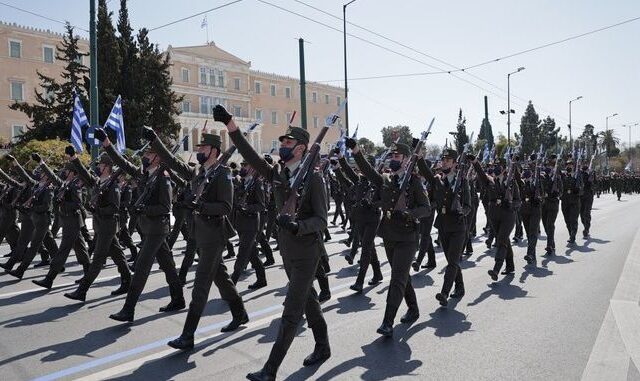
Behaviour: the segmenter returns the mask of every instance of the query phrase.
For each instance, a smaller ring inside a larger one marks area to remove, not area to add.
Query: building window
[[[54,48],[49,46],[43,46],[43,61],[46,63],[53,63],[54,61]]]
[[[200,113],[203,114],[208,114],[212,108],[212,101],[211,97],[206,96],[202,96],[201,98],[200,96]]]
[[[24,132],[24,126],[22,125],[13,125],[12,128],[12,142],[16,143],[18,139]]]
[[[235,106],[233,107],[234,111],[234,117],[241,117],[241,107],[239,106]]]
[[[182,112],[191,112],[191,102],[187,100],[186,100],[182,102]]]
[[[272,140],[271,149],[271,151],[274,151],[278,149],[278,140]]]
[[[224,88],[225,86],[224,76],[224,72],[221,70],[217,70],[217,86],[220,87]]]
[[[278,114],[277,116],[277,111],[272,111],[271,116],[271,123],[273,124],[277,124],[278,122],[277,118]]]
[[[270,87],[270,92],[271,96],[276,96],[276,86],[275,84],[271,84]]]
[[[341,97],[339,96],[336,97],[337,101],[337,106],[339,107],[341,103]]]
[[[286,121],[287,123],[291,123],[291,118],[292,114],[289,112],[287,112],[286,115]]]
[[[289,99],[291,98],[291,89],[290,87],[286,87],[285,90],[285,97]]]
[[[21,58],[21,43],[20,41],[10,40],[9,43],[10,57],[15,58]]]
[[[182,150],[186,152],[189,151],[189,139],[187,139],[189,138],[185,139],[184,138]],[[188,128],[183,128],[182,133],[183,137],[188,136],[189,134],[189,132]]]
[[[211,67],[208,71],[209,76],[209,80],[208,85],[213,86],[215,86],[215,82],[216,76],[215,70],[212,68]]]
[[[260,94],[261,92],[261,83],[259,82],[255,82],[255,92],[256,94]]]
[[[329,96],[330,95],[325,94],[325,104],[329,105],[328,104],[330,103]]]
[[[241,83],[240,78],[235,78],[234,81],[234,89],[236,90],[240,90]]]
[[[255,112],[255,119],[259,122],[263,121],[262,120],[262,110],[260,109],[256,109]]]
[[[320,119],[316,116],[314,116],[313,119],[313,124],[314,128],[318,128],[318,119]]]
[[[318,93],[314,92],[312,94],[312,99],[313,103],[317,103],[317,94]]]
[[[183,68],[182,69],[182,82],[187,83],[189,82],[189,69]]]
[[[23,87],[23,83],[21,82],[11,81],[10,84],[11,99],[15,101],[24,101]]]
[[[206,68],[202,67],[200,69],[200,78],[199,83],[202,84],[206,84],[207,82],[207,73]]]

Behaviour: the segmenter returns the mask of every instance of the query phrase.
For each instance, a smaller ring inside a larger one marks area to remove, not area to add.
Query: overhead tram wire
[[[66,25],[67,22],[60,20],[54,19],[50,17],[31,11],[12,5],[4,2],[0,1],[0,5],[3,5],[10,8],[26,13],[43,19],[64,25]],[[81,30],[87,32],[89,32],[89,30],[83,28],[78,26],[72,25],[73,27]]]
[[[405,74],[387,75],[364,77],[351,80],[363,80],[402,77],[419,76],[441,74],[451,74],[457,72],[462,72],[503,92],[507,92],[505,89],[490,82],[468,71],[468,70],[505,60],[510,58],[570,41],[640,20],[639,16],[582,33],[531,48],[526,49],[493,59],[462,68],[412,47],[367,28],[348,21],[346,22],[353,26],[426,57],[454,68],[454,70],[446,70],[439,67],[440,72],[425,72]],[[342,20],[340,17],[331,13],[300,0],[292,0],[295,2],[315,10],[338,20]],[[520,100],[526,104],[529,101],[514,94],[510,94],[515,98]],[[550,114],[557,114],[543,108],[539,107],[542,110]],[[568,120],[564,117],[558,116],[558,118]],[[332,81],[319,81],[322,82],[334,82]],[[427,65],[433,68],[433,65]]]
[[[244,0],[235,0],[230,2],[229,2],[212,8],[204,11],[199,12],[189,16],[164,24],[157,27],[151,28],[150,27],[149,32],[153,31],[184,21],[204,14],[213,11],[232,5],[240,2]]]

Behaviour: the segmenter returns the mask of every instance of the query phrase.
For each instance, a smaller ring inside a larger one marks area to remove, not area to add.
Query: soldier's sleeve
[[[122,168],[124,172],[131,176],[135,178],[139,178],[142,174],[142,169],[123,157],[119,152],[115,149],[113,144],[104,147],[107,154],[112,160],[115,166]]]
[[[242,156],[259,174],[269,182],[272,182],[273,178],[273,168],[257,153],[246,139],[240,129],[238,129],[232,132],[228,132],[230,137],[237,149]]]
[[[191,167],[186,163],[176,158],[176,156],[170,152],[160,139],[161,138],[156,138],[151,144],[152,147],[161,159],[162,161],[166,163],[171,170],[175,171],[176,174],[182,178],[187,181],[191,181],[195,176],[195,168]]]
[[[355,161],[358,166],[366,178],[368,178],[375,186],[380,187],[383,185],[383,178],[371,165],[364,157],[361,151],[358,151],[354,156]]]
[[[359,180],[358,176],[349,165],[347,161],[344,157],[340,157],[342,158],[339,158],[339,163],[342,170],[352,183],[356,184]]]
[[[75,167],[77,171],[79,177],[81,178],[82,182],[91,187],[95,186],[98,182],[98,178],[89,173],[88,171],[80,161],[77,157],[71,161]]]
[[[16,170],[17,174],[23,182],[28,183],[26,184],[34,185],[38,183],[20,164],[16,162],[16,164],[13,168]]]
[[[310,217],[298,221],[299,226],[297,235],[303,235],[323,231],[327,226],[328,211],[327,208],[327,199],[326,190],[322,176],[315,171],[312,176],[308,195],[312,208],[314,214]]]
[[[334,171],[334,172],[338,181],[341,185],[347,189],[354,185],[353,184],[347,177],[346,179],[346,177],[340,168],[339,168]]]
[[[434,177],[433,173],[427,164],[424,158],[420,157],[417,161],[417,166],[419,174],[421,175],[430,182],[434,181]]]
[[[48,166],[43,160],[41,164],[40,163],[40,168],[44,171],[48,178],[51,179],[52,183],[56,186],[58,186],[62,185],[63,181],[63,180],[58,177]]]
[[[255,180],[252,189],[254,193],[256,203],[247,204],[246,208],[248,212],[254,213],[258,213],[262,212],[265,208],[265,196],[264,191],[261,180]]]
[[[4,181],[7,184],[14,187],[19,187],[21,184],[17,181],[15,180],[11,177],[5,172],[1,169],[0,170],[0,180]]]
[[[34,212],[39,213],[43,213],[49,210],[51,205],[52,199],[52,194],[51,189],[47,187],[47,188],[43,190],[41,197],[42,197],[42,202],[34,205],[32,209]]]
[[[414,203],[414,207],[408,210],[413,219],[418,219],[429,215],[431,206],[427,194],[418,180],[414,175],[411,180],[411,191],[413,194]]]
[[[479,162],[475,161],[473,164],[474,170],[475,170],[480,183],[484,188],[489,182],[488,176],[482,168]]]
[[[201,202],[201,210],[205,215],[224,216],[230,214],[232,208],[233,198],[233,193],[232,176],[228,168],[224,167],[222,173],[214,178],[215,183],[210,185],[217,189],[218,200],[207,202]]]
[[[171,188],[170,177],[167,175],[158,174],[162,177],[158,179],[156,187],[157,187],[158,200],[158,204],[147,205],[144,210],[144,213],[148,216],[157,216],[168,215],[171,211]]]
[[[463,214],[466,216],[470,214],[473,208],[472,203],[471,190],[469,182],[467,179],[464,179],[462,187],[462,202]]]

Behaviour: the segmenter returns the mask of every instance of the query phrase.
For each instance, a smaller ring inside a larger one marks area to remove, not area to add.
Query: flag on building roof
[[[76,93],[74,96],[74,102],[70,140],[72,144],[77,152],[83,152],[82,135],[82,128],[84,125],[88,125],[88,120],[83,108],[79,97]]]
[[[105,124],[105,129],[108,127],[115,131],[117,139],[116,146],[119,152],[123,153],[126,147],[123,116],[123,112],[121,104],[121,95],[116,100],[109,116]]]

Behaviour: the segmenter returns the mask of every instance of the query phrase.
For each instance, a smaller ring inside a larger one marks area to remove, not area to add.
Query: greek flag
[[[88,125],[88,120],[83,108],[79,97],[76,93],[74,96],[74,103],[72,119],[71,133],[70,139],[72,144],[77,152],[83,152],[82,135],[82,128],[84,125]]]
[[[124,152],[126,146],[125,141],[125,135],[124,128],[123,113],[121,103],[121,96],[118,96],[107,120],[104,127],[105,129],[108,127],[115,131],[117,139],[116,146],[119,152],[122,153]]]
[[[337,142],[336,143],[336,147],[339,148],[342,155],[345,155],[346,148],[345,143],[345,131],[342,127],[340,130],[340,136]]]

